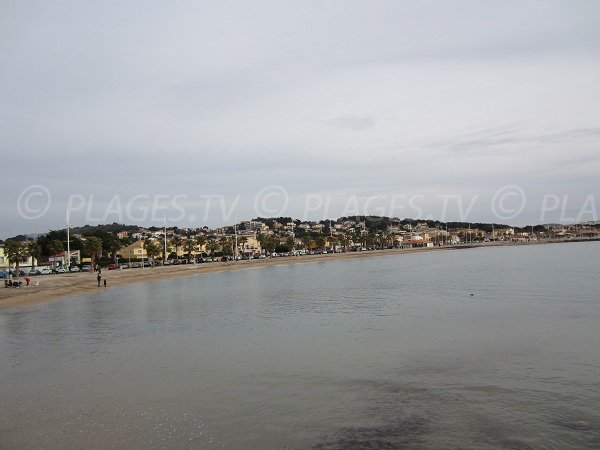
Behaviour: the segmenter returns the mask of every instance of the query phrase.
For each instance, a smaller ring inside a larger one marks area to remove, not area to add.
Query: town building
[[[70,258],[68,258],[69,253],[66,251],[53,255],[48,258],[48,262],[52,265],[57,266],[62,266],[74,264],[81,264],[81,254],[80,250],[70,250]]]

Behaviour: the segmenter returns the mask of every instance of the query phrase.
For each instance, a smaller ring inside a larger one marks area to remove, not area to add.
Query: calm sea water
[[[0,312],[0,448],[130,448],[333,449],[397,448],[420,449],[563,449],[600,448],[600,243],[579,243],[478,249],[427,253],[272,267],[162,281],[103,291],[97,294]]]

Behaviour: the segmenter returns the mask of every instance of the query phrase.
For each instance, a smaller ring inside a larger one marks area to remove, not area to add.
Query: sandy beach
[[[495,242],[479,244],[467,244],[455,246],[426,248],[373,250],[371,251],[336,253],[270,258],[258,260],[231,262],[217,262],[198,264],[188,264],[149,268],[142,268],[118,270],[102,270],[102,278],[107,280],[107,287],[97,287],[96,273],[83,273],[55,274],[43,276],[32,276],[30,285],[19,288],[0,288],[0,309],[32,305],[42,302],[64,297],[89,294],[99,289],[109,289],[130,284],[178,277],[193,276],[228,271],[293,264],[312,263],[346,259],[378,257],[402,254],[411,254],[436,251],[445,251],[481,247],[556,243],[561,241],[535,241],[526,243],[504,242]]]
[[[97,273],[82,273],[56,274],[30,277],[31,281],[29,286],[24,285],[20,288],[0,288],[0,309],[21,306],[33,305],[42,302],[64,297],[89,294],[99,289],[109,289],[130,284],[171,278],[200,275],[220,272],[281,265],[323,262],[335,260],[373,257],[459,249],[465,246],[428,248],[375,250],[362,252],[330,253],[325,254],[269,258],[260,260],[177,265],[149,268],[142,268],[118,270],[102,270],[102,278],[107,280],[107,287],[97,287]]]

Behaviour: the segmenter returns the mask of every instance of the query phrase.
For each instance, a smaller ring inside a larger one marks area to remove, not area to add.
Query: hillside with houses
[[[96,265],[124,268],[158,265],[194,263],[241,259],[254,259],[283,256],[298,256],[306,254],[335,253],[397,248],[402,249],[465,245],[497,242],[527,242],[561,240],[600,239],[600,223],[569,225],[541,225],[518,228],[500,224],[449,222],[366,216],[340,218],[336,220],[303,221],[289,217],[269,218],[257,218],[218,228],[143,227],[132,225],[112,224],[53,230],[35,237],[17,236],[0,243],[0,269],[4,274],[10,266],[37,275],[42,267],[50,271],[63,270],[87,270]]]

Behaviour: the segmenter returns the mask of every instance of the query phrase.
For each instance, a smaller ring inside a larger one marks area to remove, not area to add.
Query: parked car
[[[41,269],[40,270],[40,275],[48,275],[52,274],[52,271],[48,268],[43,268]]]
[[[40,270],[38,269],[33,269],[33,268],[29,271],[28,275],[31,276],[41,275],[40,274]]]
[[[91,272],[92,270],[92,269],[91,265],[83,265],[81,268],[81,272]]]
[[[26,275],[24,271],[20,269],[18,273],[19,278],[20,277],[24,277]],[[13,276],[17,276],[17,271],[16,273],[15,269],[10,269],[10,274]]]
[[[54,269],[54,273],[59,274],[66,273],[68,272],[66,268],[62,267],[57,267]]]
[[[119,268],[118,264],[112,263],[108,265],[108,270],[115,270]]]
[[[69,269],[69,270],[71,273],[80,272],[80,268],[77,266],[71,266]]]
[[[121,270],[126,269],[130,268],[129,267],[129,265],[127,264],[120,264],[119,267]]]
[[[9,277],[8,276],[8,272],[6,271],[0,271],[0,279],[5,278]]]

